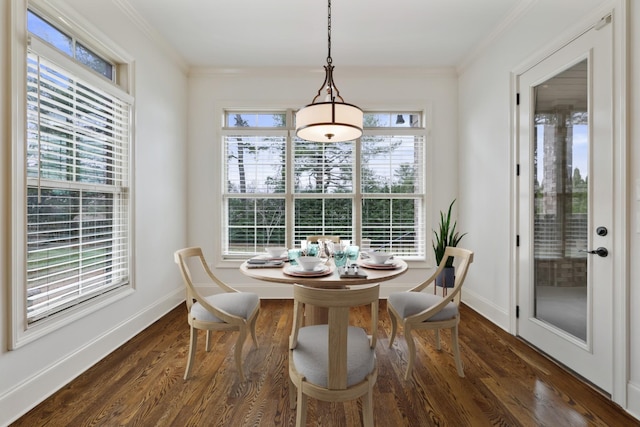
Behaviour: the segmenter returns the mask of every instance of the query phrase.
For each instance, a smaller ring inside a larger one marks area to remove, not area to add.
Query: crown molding
[[[128,0],[113,0],[113,2],[133,23],[137,27],[172,60],[174,61],[185,74],[189,74],[189,65],[181,54],[169,44],[163,36],[152,26],[146,20],[131,4]]]
[[[471,51],[471,52],[456,68],[458,74],[462,74],[466,68],[472,64],[479,58],[483,56],[493,43],[497,40],[519,20],[523,16],[527,13],[538,0],[521,0],[509,13],[493,31],[479,42]]]
[[[220,67],[192,67],[189,71],[189,77],[197,78],[202,77],[251,77],[258,76],[262,77],[269,76],[285,76],[289,77],[294,76],[320,76],[324,75],[324,70],[318,67],[311,68],[305,67],[248,67],[244,68]],[[457,77],[457,72],[455,68],[422,68],[418,67],[412,68],[382,67],[341,67],[338,71],[340,77],[345,77],[349,78],[354,77],[395,78],[422,77],[444,77],[446,78]]]

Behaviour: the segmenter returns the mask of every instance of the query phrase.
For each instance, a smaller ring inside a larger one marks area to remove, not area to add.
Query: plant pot
[[[436,278],[436,286],[444,288],[453,288],[455,283],[455,267],[445,267],[443,271]]]

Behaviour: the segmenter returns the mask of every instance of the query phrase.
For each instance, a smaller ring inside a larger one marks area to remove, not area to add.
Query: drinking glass
[[[320,251],[319,250],[319,244],[316,242],[307,242],[307,246],[306,253],[307,256],[318,256]]]
[[[301,249],[290,249],[288,252],[288,256],[290,264],[294,266],[298,264],[296,260],[301,254]]]
[[[343,267],[346,265],[347,259],[347,253],[345,250],[339,249],[334,252],[334,262],[337,268],[338,267]]]
[[[320,241],[319,239],[320,254],[319,256],[324,259],[325,258],[331,258],[333,255],[334,250],[333,241],[330,239],[321,239]]]
[[[355,245],[350,245],[346,250],[347,257],[349,261],[349,264],[354,263],[357,259],[359,255],[359,246]]]

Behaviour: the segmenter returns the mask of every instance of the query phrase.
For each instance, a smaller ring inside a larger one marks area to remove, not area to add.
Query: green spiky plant
[[[439,265],[444,255],[445,250],[447,246],[456,247],[460,241],[467,233],[460,234],[460,233],[456,231],[457,221],[451,222],[451,214],[452,208],[456,200],[454,199],[449,207],[446,215],[440,210],[440,217],[439,230],[434,230],[435,240],[432,244],[436,259],[436,263]],[[446,267],[452,267],[454,258],[449,258],[447,261]]]

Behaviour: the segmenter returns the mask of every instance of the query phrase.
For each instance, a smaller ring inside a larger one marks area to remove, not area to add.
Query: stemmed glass
[[[346,265],[347,260],[347,256],[346,249],[348,245],[341,241],[340,243],[333,243],[334,255],[334,262],[341,272],[341,274]]]
[[[354,263],[355,263],[359,255],[359,246],[355,245],[351,245],[346,249],[348,261],[349,266],[350,265]]]
[[[333,255],[334,250],[333,245],[333,241],[330,239],[321,239],[318,241],[319,245],[319,254],[318,256],[326,261],[332,257]]]

